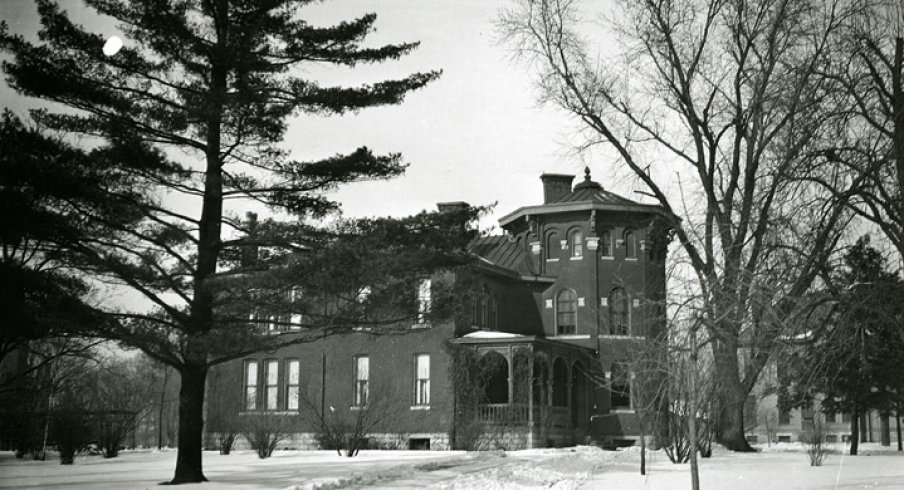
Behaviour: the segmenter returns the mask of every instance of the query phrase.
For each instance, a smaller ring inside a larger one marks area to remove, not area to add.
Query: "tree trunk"
[[[855,456],[857,455],[859,444],[859,420],[860,416],[858,408],[854,406],[851,413],[851,431],[850,440],[851,444],[850,451],[850,455]]]
[[[880,415],[880,444],[883,446],[890,446],[890,414],[886,412]]]
[[[181,382],[180,392],[178,446],[177,460],[174,478],[169,482],[170,484],[193,483],[208,481],[203,473],[202,463],[203,406],[205,382],[207,367],[190,365],[180,368]]]
[[[717,342],[713,345],[714,357],[714,375],[716,379],[715,394],[718,411],[716,422],[716,440],[730,450],[742,452],[750,452],[754,451],[747,441],[744,431],[744,402],[747,396],[739,377],[737,347],[727,343]]]
[[[899,410],[896,410],[895,415],[896,424],[897,442],[897,447],[898,451],[904,451],[904,441],[902,441],[902,434],[901,423],[900,419],[901,415]]]
[[[894,121],[893,122],[893,150],[897,176],[898,190],[904,189],[904,37],[898,36],[895,40],[895,49],[891,84]],[[904,212],[904,197],[899,197],[899,212]]]
[[[863,411],[860,415],[860,424],[859,431],[860,435],[859,442],[870,442],[868,438],[871,431],[869,425],[869,411]]]
[[[696,426],[697,406],[696,380],[697,362],[697,326],[691,327],[690,343],[691,359],[689,370],[688,395],[687,399],[689,416],[687,421],[690,456],[690,468],[691,474],[692,490],[699,490],[699,475],[697,455],[698,449],[697,430]]]
[[[164,365],[163,367],[164,371],[164,376],[160,394],[159,407],[157,415],[157,450],[162,450],[163,427],[164,405],[165,401],[166,387],[168,380],[168,366]]]

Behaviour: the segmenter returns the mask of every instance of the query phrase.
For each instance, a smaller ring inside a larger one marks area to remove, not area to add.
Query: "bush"
[[[243,435],[261,459],[270,457],[280,441],[286,437],[289,424],[288,420],[285,416],[271,415],[264,415],[250,417],[246,426],[247,427]]]
[[[806,425],[805,431],[802,435],[801,439],[806,445],[806,449],[810,462],[810,466],[821,466],[827,453],[825,445],[825,440],[826,432],[824,424],[822,420],[819,416],[815,416],[812,423]]]
[[[59,453],[60,463],[64,465],[70,465],[74,463],[75,456],[85,448],[89,442],[90,432],[87,416],[83,410],[75,408],[67,408],[54,412],[53,417],[51,435]]]
[[[229,455],[234,446],[236,440],[239,434],[235,432],[227,432],[220,436],[218,444],[219,454],[224,455]]]

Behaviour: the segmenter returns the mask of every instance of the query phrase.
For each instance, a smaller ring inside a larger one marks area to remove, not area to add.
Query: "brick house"
[[[363,417],[363,411],[380,407],[368,432],[384,446],[441,449],[459,445],[464,430],[473,431],[479,446],[534,447],[569,445],[589,441],[630,441],[638,436],[630,392],[635,381],[622,364],[633,346],[665,328],[665,260],[673,217],[658,206],[642,204],[606,191],[587,171],[583,181],[572,187],[573,175],[542,174],[544,203],[515,210],[499,219],[505,234],[478,238],[471,248],[480,259],[465,272],[474,293],[471,315],[442,323],[415,323],[406,335],[379,336],[366,331],[338,335],[237,360],[213,369],[209,377],[206,431],[212,442],[235,420],[247,420],[267,414],[284,419],[292,435],[280,447],[315,447],[320,420],[303,414],[312,409],[325,417]],[[468,351],[478,365],[482,382],[475,406],[467,405],[461,386],[453,384],[453,352]],[[415,286],[419,298],[430,298],[430,278]],[[432,281],[463,277],[452,273]],[[465,203],[441,203],[440,208],[461,205]]]

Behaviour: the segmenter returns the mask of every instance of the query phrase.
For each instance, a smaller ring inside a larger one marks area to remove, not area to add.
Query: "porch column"
[[[526,381],[528,385],[527,387],[528,401],[528,427],[534,427],[534,402],[533,395],[534,373],[534,350],[533,345],[529,345],[529,354],[528,371],[530,374]]]
[[[513,398],[514,394],[513,387],[513,347],[511,343],[508,346],[508,398],[508,404],[511,406],[513,403]]]
[[[534,404],[533,395],[534,373],[534,349],[531,343],[528,350],[529,354],[528,369],[529,375],[526,380],[527,385],[528,403],[528,419],[527,448],[535,448],[533,434],[534,436]]]

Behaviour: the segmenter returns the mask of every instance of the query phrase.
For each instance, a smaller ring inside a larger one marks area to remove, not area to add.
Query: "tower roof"
[[[657,214],[664,216],[668,214],[663,208],[657,205],[639,203],[616,194],[605,190],[599,183],[592,180],[589,167],[585,169],[584,180],[576,185],[571,192],[565,194],[546,204],[522,207],[511,213],[502,217],[499,221],[501,226],[505,226],[526,215],[534,215],[586,210],[615,211]]]

